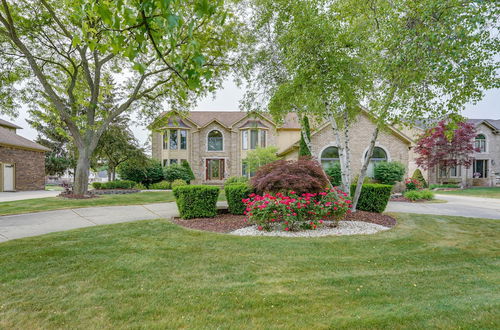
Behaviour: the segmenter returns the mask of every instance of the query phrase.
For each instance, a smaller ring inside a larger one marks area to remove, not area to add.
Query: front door
[[[224,159],[207,159],[206,162],[206,179],[209,180],[223,180],[224,178]]]
[[[3,164],[3,191],[14,191],[15,189],[14,182],[15,172],[15,168],[14,164]]]

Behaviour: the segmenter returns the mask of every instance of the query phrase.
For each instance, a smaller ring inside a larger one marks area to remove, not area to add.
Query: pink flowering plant
[[[286,231],[309,230],[313,230],[323,225],[325,220],[332,220],[336,222],[343,217],[349,211],[352,204],[347,194],[338,189],[334,188],[318,193],[308,193],[298,194],[292,191],[286,196],[280,193],[259,195],[253,194],[249,195],[249,198],[241,200],[246,206],[245,216],[246,214],[249,221],[257,225],[259,230],[282,230]]]
[[[419,190],[423,189],[422,183],[418,180],[413,178],[409,178],[405,179],[406,190]]]

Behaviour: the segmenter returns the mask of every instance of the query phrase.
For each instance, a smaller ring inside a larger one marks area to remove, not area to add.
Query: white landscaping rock
[[[337,227],[334,228],[325,226],[314,230],[308,230],[292,232],[286,231],[259,231],[256,225],[238,229],[229,233],[229,234],[241,236],[269,236],[292,237],[317,237],[335,235],[339,236],[344,235],[373,234],[390,229],[390,228],[380,225],[366,222],[356,221],[340,221]]]

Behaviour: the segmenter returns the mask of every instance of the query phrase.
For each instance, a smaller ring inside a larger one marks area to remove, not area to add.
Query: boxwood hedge
[[[391,195],[392,185],[374,184],[363,184],[360,196],[358,202],[357,206],[357,210],[372,212],[382,213],[385,209],[387,205]],[[353,196],[356,188],[356,183],[351,186],[351,196]]]
[[[243,204],[242,199],[246,199],[251,194],[252,190],[247,184],[237,183],[226,185],[224,189],[226,197],[228,204],[230,214],[243,214],[246,208],[245,204]]]
[[[208,217],[215,217],[217,213],[217,207],[216,205],[219,193],[219,187],[203,185],[188,185],[184,186],[178,186],[172,189],[176,199],[176,203],[180,213],[180,216],[184,219]]]

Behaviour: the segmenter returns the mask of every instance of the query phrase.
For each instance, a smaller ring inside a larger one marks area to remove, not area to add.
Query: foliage
[[[397,182],[402,181],[406,170],[404,165],[399,162],[396,161],[392,162],[383,162],[377,163],[374,169],[374,178],[378,180],[380,183],[385,184],[393,185]]]
[[[116,175],[116,168],[122,163],[130,159],[135,158],[139,160],[145,160],[146,156],[143,149],[139,147],[139,144],[130,128],[130,118],[123,116],[117,118],[102,135],[98,143],[94,153],[94,158],[96,158],[98,163],[106,167],[108,172],[108,178],[115,181]]]
[[[301,133],[301,137],[299,147],[299,158],[302,157],[311,157],[312,155],[310,149],[309,151],[309,146],[308,146],[304,137],[304,133],[305,133],[308,141],[311,141],[311,134],[310,129],[309,120],[307,116],[304,116],[302,123],[303,127]]]
[[[189,185],[188,184],[185,180],[179,179],[175,179],[177,180],[174,180],[171,184],[172,189],[176,187],[183,186]]]
[[[144,184],[140,183],[136,183],[134,186],[134,189],[141,190],[146,190],[147,188]]]
[[[460,185],[458,184],[432,184],[428,187],[431,189],[442,188],[460,188]]]
[[[192,179],[191,172],[186,167],[178,164],[172,164],[163,168],[163,178],[168,181],[172,182],[180,179],[186,182],[188,182]]]
[[[75,182],[76,194],[85,194],[87,189],[89,162],[102,135],[115,118],[128,111],[141,110],[141,117],[151,117],[167,103],[182,110],[220,85],[222,78],[228,73],[231,61],[230,55],[237,45],[238,16],[233,14],[232,4],[221,0],[211,1],[199,0],[191,2],[176,0],[65,1],[53,0],[34,1],[28,0],[2,0],[0,13],[0,112],[13,114],[21,108],[20,103],[28,103],[38,109],[42,102],[49,100],[51,112],[63,122],[78,150],[78,158]],[[118,95],[111,107],[103,106],[103,100],[112,95]]]
[[[224,183],[224,186],[235,184],[248,184],[249,180],[247,177],[241,176],[233,176],[228,178],[227,178]]]
[[[93,182],[92,185],[93,188],[96,189],[101,189],[102,187],[102,183],[100,182]]]
[[[260,167],[270,163],[278,159],[277,155],[278,148],[274,146],[270,146],[265,148],[257,147],[256,149],[248,151],[246,157],[243,161],[247,166],[247,170],[249,173],[253,173],[257,171]]]
[[[329,167],[325,170],[325,172],[333,186],[340,186],[341,184],[341,168],[340,163],[335,163],[333,166]]]
[[[194,180],[195,180],[195,176],[192,170],[188,161],[186,160],[182,160],[181,162],[181,166],[185,169],[189,176],[189,179],[185,181],[188,183],[189,183]]]
[[[281,229],[287,231],[296,231],[302,229],[315,229],[322,224],[325,219],[340,220],[348,211],[351,205],[351,201],[345,198],[347,194],[335,188],[317,193],[309,193],[297,194],[292,190],[289,195],[282,195],[280,192],[275,195],[265,194],[263,196],[252,194],[244,201],[246,208],[245,214],[249,216],[249,220],[253,223],[257,224],[259,230],[276,230]]]
[[[150,185],[149,184],[149,189],[164,190],[168,190],[172,188],[172,186],[171,182],[167,181],[159,181],[161,182],[154,183]]]
[[[278,160],[263,166],[259,169],[255,175],[251,180],[251,186],[260,193],[278,193],[276,192],[287,193],[293,190],[299,194],[306,193],[318,193],[322,191],[327,187],[329,182],[320,164],[316,161],[308,159],[300,159],[297,161]]]
[[[431,200],[435,197],[433,192],[429,190],[409,190],[404,193],[404,197],[412,201],[423,200]]]
[[[178,186],[172,189],[173,191],[180,214],[183,219],[210,217],[215,217],[217,213],[217,209],[216,205],[220,189],[214,186],[200,185],[186,185],[184,186]]]
[[[421,183],[421,182],[414,178],[406,178],[405,181],[406,190],[421,190],[423,187]]]
[[[116,180],[114,181],[110,181],[101,183],[101,188],[99,189],[133,189],[136,183],[134,181],[126,180]],[[96,188],[94,185],[94,188],[98,189],[100,188]]]
[[[425,188],[429,186],[428,185],[420,169],[417,168],[414,172],[412,176],[412,178],[418,180],[420,182],[421,186]]]
[[[246,207],[244,203],[243,204],[243,199],[246,199],[252,193],[252,189],[245,183],[234,183],[226,185],[224,189],[227,202],[228,203],[229,213],[234,214],[244,214]]]
[[[363,184],[357,207],[358,210],[381,213],[384,211],[389,201],[391,195],[392,185],[374,184]],[[355,193],[356,186],[354,183],[351,187],[351,195]]]
[[[474,141],[476,134],[474,124],[462,122],[457,123],[441,120],[436,126],[429,129],[420,137],[414,150],[418,155],[416,159],[416,164],[425,169],[434,169],[438,170],[443,169],[448,173],[449,169],[456,166],[464,166],[468,169],[472,164],[474,151],[477,151],[474,145]]]
[[[141,183],[147,186],[153,183],[160,182],[163,178],[163,168],[160,162],[152,159],[147,159],[143,161],[138,159],[131,159],[121,164],[118,168],[118,173],[121,179],[135,181],[133,182]]]

